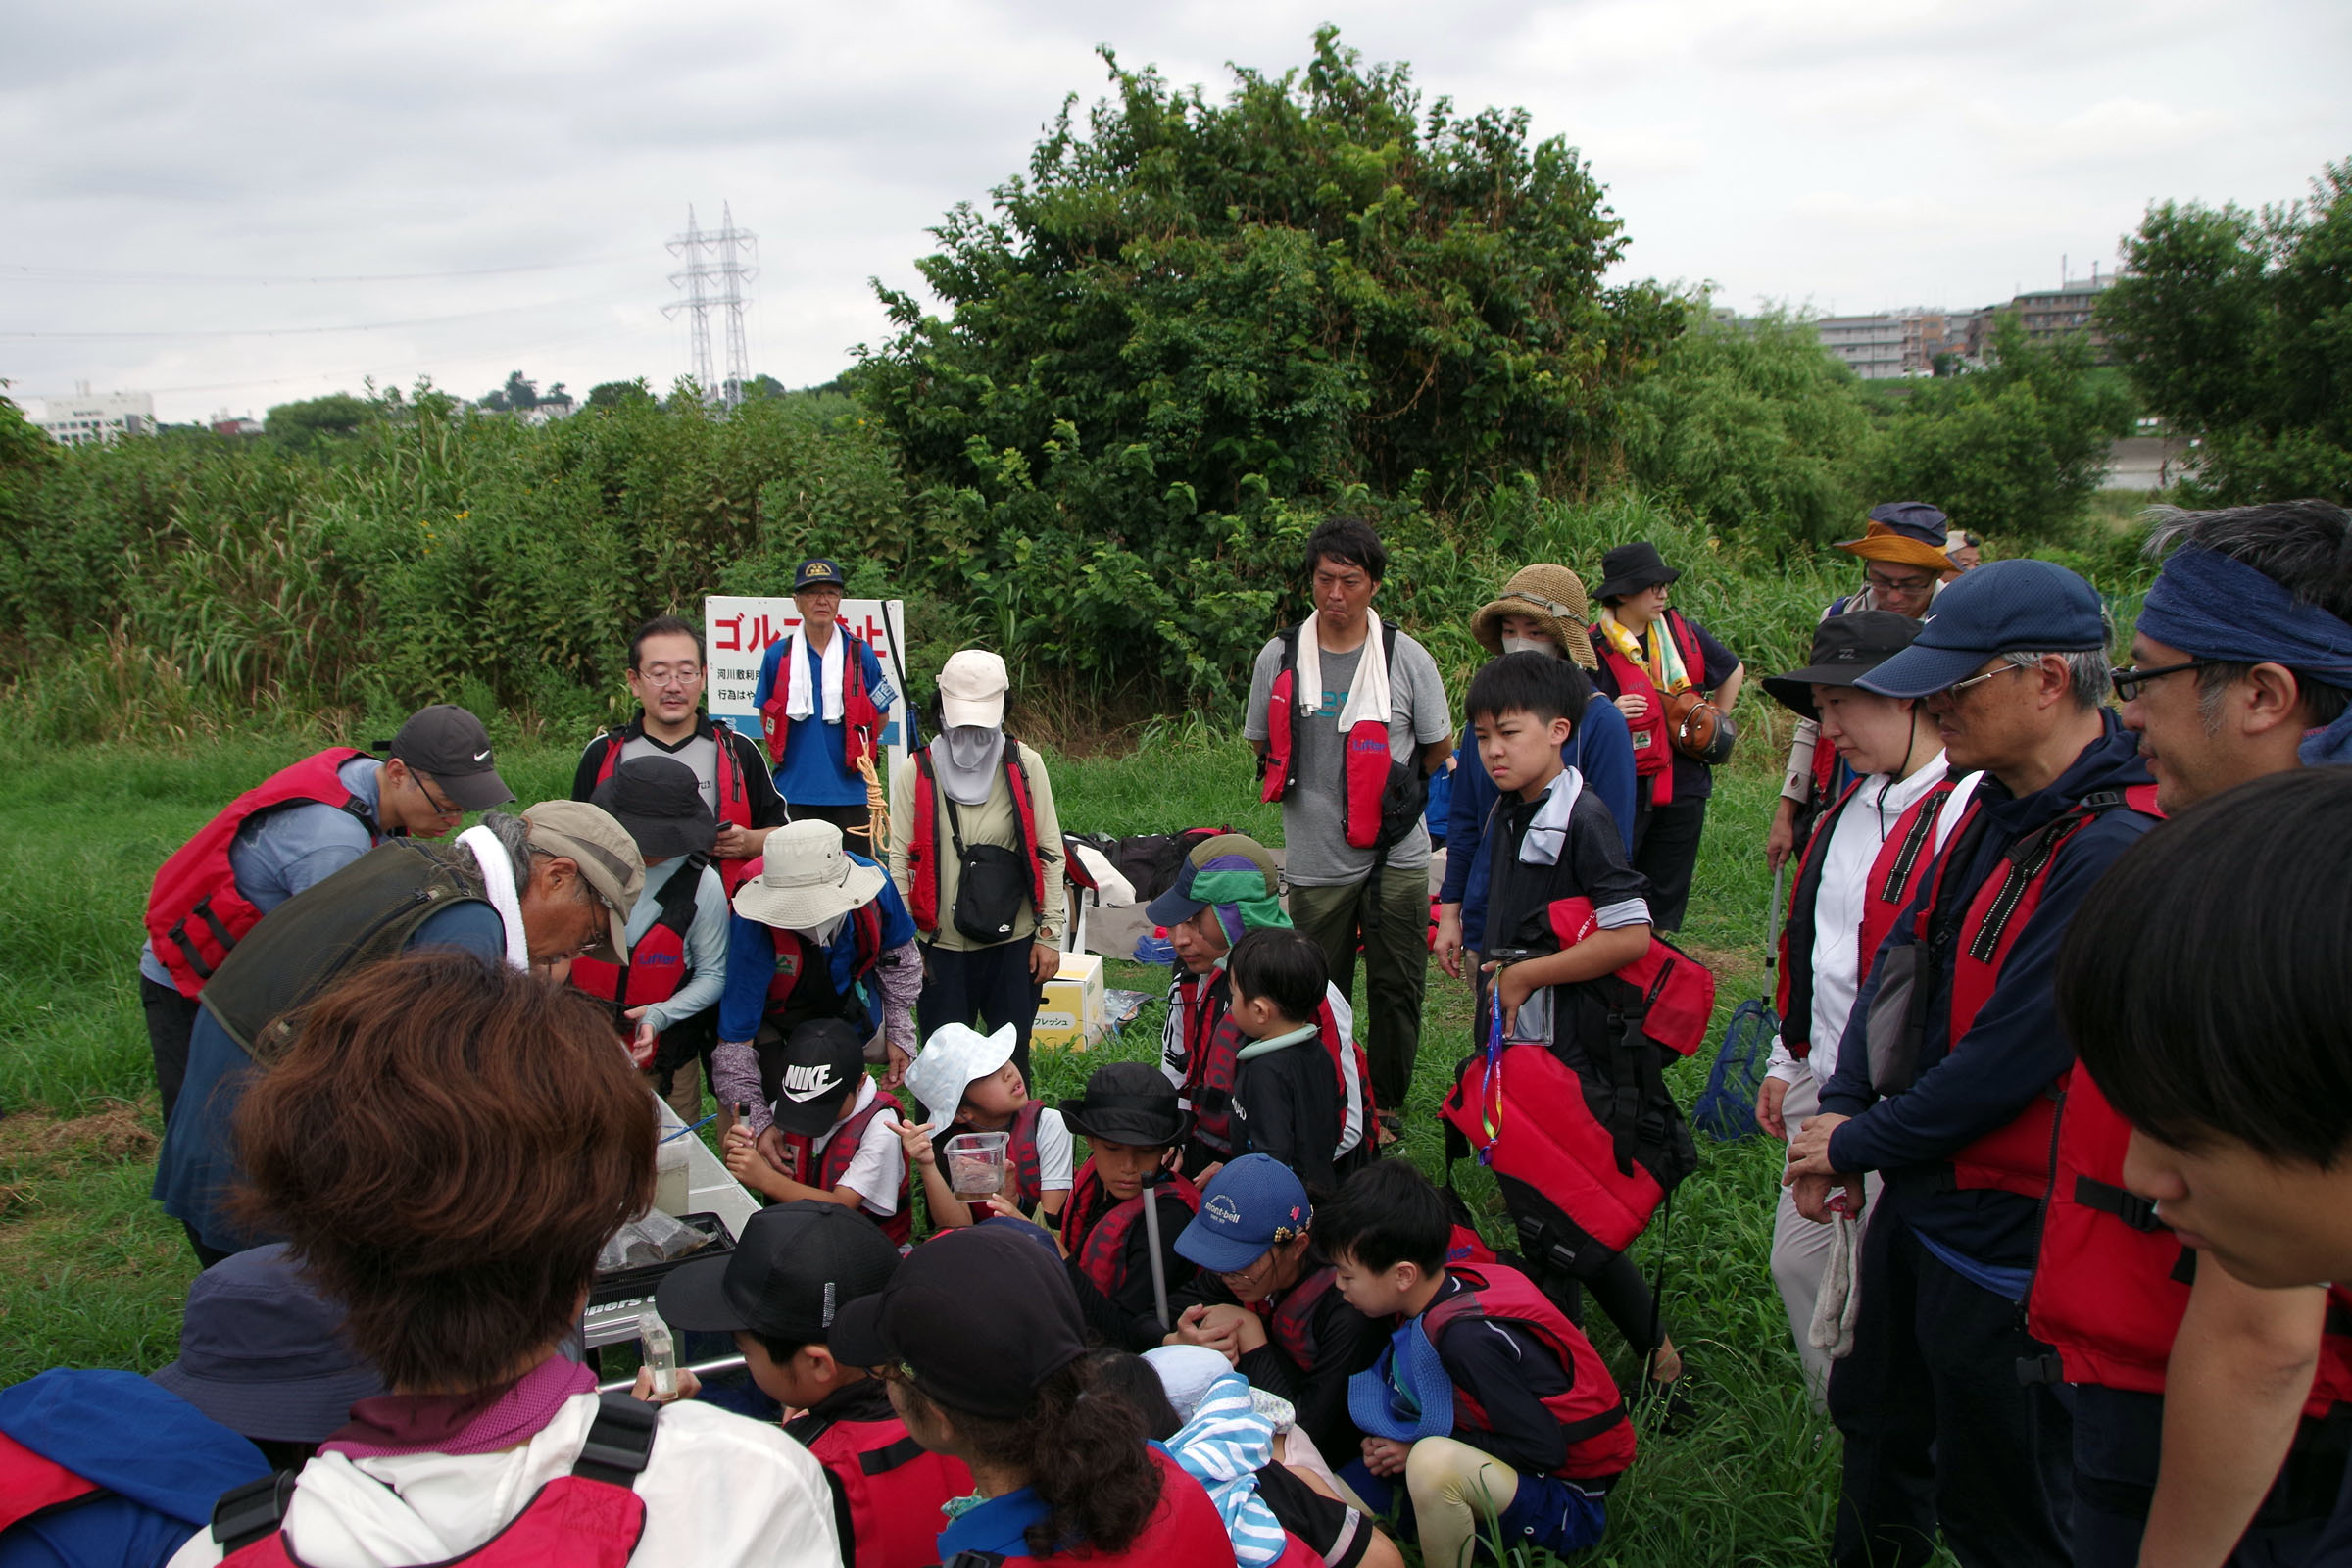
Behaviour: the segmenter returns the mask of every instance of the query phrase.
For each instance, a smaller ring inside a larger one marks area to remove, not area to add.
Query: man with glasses
[[[710,858],[730,897],[755,872],[768,833],[788,819],[786,805],[769,776],[756,740],[712,721],[701,707],[706,673],[700,633],[682,617],[664,614],[642,623],[632,637],[626,682],[639,707],[631,720],[589,741],[576,769],[570,798],[585,802],[624,761],[642,757],[664,757],[685,764],[695,774],[703,799],[719,825]]]
[[[384,760],[355,747],[328,747],[281,770],[236,799],[164,863],[153,884],[144,921],[149,937],[139,958],[140,992],[164,1116],[168,1121],[184,1080],[198,999],[212,973],[264,914],[393,837],[438,838],[456,829],[464,813],[502,805],[514,797],[496,771],[491,741],[480,720],[461,707],[434,704],[414,714],[383,749]]]
[[[1858,592],[1838,598],[1824,609],[1821,620],[1867,611],[1881,611],[1924,620],[1953,566],[1945,551],[1947,519],[1939,510],[1924,502],[1884,503],[1870,511],[1865,535],[1836,546],[1864,561],[1864,585]],[[1839,761],[1834,749],[1819,746],[1819,724],[1810,718],[1798,720],[1767,842],[1768,864],[1776,871],[1788,858],[1812,816],[1838,799],[1852,776]]]
[[[889,710],[897,698],[872,648],[838,620],[846,583],[846,571],[834,561],[812,557],[801,563],[795,574],[793,597],[801,618],[798,628],[765,651],[753,697],[764,726],[777,788],[796,819],[818,818],[840,826],[851,849],[878,859],[881,852],[871,841],[868,786],[858,763],[876,759]]]
[[[392,838],[274,908],[250,930],[210,979],[200,1000],[182,1094],[168,1124],[151,1194],[184,1226],[203,1265],[273,1239],[248,1230],[229,1205],[241,1178],[232,1135],[244,1084],[281,1058],[299,1028],[302,1005],[345,973],[404,952],[439,947],[462,948],[486,961],[562,976],[570,959],[588,954],[618,964],[627,954],[626,923],[646,879],[642,856],[626,829],[600,808],[586,803],[550,800],[515,815],[493,811],[446,848]],[[452,1093],[478,1093],[479,1084],[452,1084]],[[499,1068],[485,1062],[483,1076],[495,1080]]]
[[[1852,1350],[1831,1373],[1828,1406],[1846,1443],[1833,1563],[1907,1568],[1932,1560],[1937,1531],[1967,1568],[2068,1565],[2072,1495],[2069,1412],[2051,1384],[2021,1382],[2018,1365],[2049,1354],[2022,1326],[2056,1137],[2057,1098],[2074,1061],[2052,1007],[2051,973],[2060,938],[2090,883],[2155,821],[2152,784],[2132,737],[2100,704],[2108,685],[2107,625],[2097,594],[2082,578],[2048,562],[1990,563],[1946,589],[1913,644],[1859,677],[1861,689],[1925,703],[1954,771],[1985,774],[1910,905],[1877,953],[1851,1011],[1821,1110],[1790,1144],[1787,1175],[1801,1214],[1823,1222],[1834,1187],[1858,1210],[1868,1170],[1886,1179],[1862,1248]]]
[[[2052,1344],[2075,1396],[2075,1561],[2080,1567],[2301,1561],[2317,1539],[2342,1485],[2350,1440],[2340,1413],[2352,1397],[2352,1339],[2327,1331],[2329,1307],[2325,1288],[2255,1289],[2215,1266],[2182,1270],[2183,1245],[2123,1186],[2128,1129],[2080,1068],[2069,1096],[2033,1299],[2032,1332]],[[2113,686],[2169,814],[2258,778],[2323,762],[2352,761],[2352,514],[2328,502],[2308,500],[2197,514],[2159,508],[2148,550],[2164,562],[2135,626],[2131,667],[2114,671]],[[2258,885],[2213,890],[2217,899],[2262,902],[2270,891]]]

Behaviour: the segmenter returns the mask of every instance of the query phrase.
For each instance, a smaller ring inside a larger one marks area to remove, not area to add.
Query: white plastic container
[[[993,1195],[1003,1190],[1006,1179],[1009,1133],[1003,1131],[958,1134],[949,1139],[942,1152],[950,1187],[956,1197],[966,1199]]]
[[[680,1217],[691,1210],[688,1142],[693,1135],[667,1137],[657,1147],[657,1182],[654,1206],[674,1217]]]

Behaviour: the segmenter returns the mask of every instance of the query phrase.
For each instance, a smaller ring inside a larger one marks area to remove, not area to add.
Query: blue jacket
[[[2120,854],[2154,824],[2145,815],[2120,808],[2104,812],[2067,841],[2043,887],[2040,903],[2012,945],[1992,994],[1968,1030],[1965,1052],[1952,1055],[1948,1029],[1952,972],[1948,959],[1923,980],[1931,989],[1916,1079],[1908,1091],[1881,1101],[1870,1088],[1866,1023],[1889,952],[1914,942],[1910,911],[1898,919],[1859,992],[1821,1108],[1854,1118],[1834,1130],[1829,1147],[1831,1162],[1842,1172],[1882,1171],[1898,1209],[1931,1248],[2002,1270],[2030,1270],[2034,1258],[2035,1202],[1998,1190],[1950,1191],[1946,1163],[1964,1146],[2008,1122],[2075,1061],[2054,1012],[2053,968],[2059,943],[2082,897]],[[1945,908],[1958,908],[2002,868],[2008,848],[2094,793],[2151,781],[2132,736],[2107,710],[2104,733],[2047,789],[2016,799],[1988,774],[1975,793],[1988,825],[1965,863],[1952,865]],[[1964,848],[1956,837],[1947,854]]]
[[[777,954],[772,927],[736,913],[730,915],[726,986],[719,1003],[718,1028],[721,1041],[751,1041],[764,1018],[767,990],[776,973]],[[880,952],[885,953],[917,939],[913,923],[895,886],[886,878],[876,899],[880,917]],[[845,997],[853,995],[852,976],[857,957],[854,919],[844,923],[827,950],[828,971],[834,990]],[[846,851],[851,861],[872,868],[878,862]],[[876,1014],[871,1001],[866,1001],[863,1022],[870,1026]]]
[[[0,1534],[0,1568],[110,1568],[165,1564],[209,1519],[221,1493],[268,1474],[270,1466],[257,1446],[177,1396],[136,1374],[122,1371],[54,1369],[0,1392],[0,1434],[106,1490],[92,1498],[28,1519]]]
[[[1464,946],[1474,951],[1482,950],[1489,874],[1481,849],[1485,827],[1499,793],[1479,759],[1473,728],[1466,724],[1456,750],[1451,792],[1451,811],[1446,840],[1446,866],[1440,895],[1441,903],[1460,904]],[[1615,704],[1596,691],[1562,753],[1563,761],[1580,769],[1589,789],[1608,808],[1631,854],[1636,808],[1636,773],[1629,725]]]

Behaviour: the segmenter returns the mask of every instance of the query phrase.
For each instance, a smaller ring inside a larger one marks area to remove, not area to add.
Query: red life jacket
[[[940,928],[939,822],[943,809],[928,746],[914,753],[914,800],[911,818],[912,835],[907,854],[909,911],[918,932],[934,936]],[[1033,911],[1041,921],[1046,906],[1045,858],[1039,843],[1036,815],[1025,766],[1019,760],[1019,742],[1007,731],[1001,759],[1015,810],[1018,849],[1029,870]]]
[[[1011,1554],[964,1550],[950,1561],[946,1568],[998,1568],[1002,1565],[1036,1562],[1088,1564],[1096,1568],[1236,1568],[1232,1544],[1220,1514],[1202,1487],[1158,1446],[1147,1449],[1161,1478],[1161,1495],[1143,1529],[1125,1550],[1111,1553],[1089,1545],[1039,1560],[1024,1552]],[[1288,1547],[1275,1568],[1290,1568],[1297,1554]]]
[[[718,799],[718,821],[747,829],[753,826],[746,783],[733,744],[734,730],[703,717],[714,739],[717,753],[715,786]],[[720,872],[723,887],[730,897],[750,876],[758,858],[723,858],[712,856],[710,861]],[[607,743],[595,783],[600,785],[612,778],[620,760],[623,747],[632,738],[626,725],[606,732]]]
[[[820,1155],[814,1149],[815,1139],[779,1129],[787,1157],[784,1175],[790,1180],[827,1193],[840,1187],[871,1122],[884,1108],[904,1115],[902,1104],[891,1092],[878,1089],[870,1102],[834,1127]],[[884,1218],[861,1209],[893,1243],[904,1247],[910,1242],[912,1223],[909,1183],[903,1165],[895,1212]]]
[[[481,1546],[443,1561],[435,1568],[624,1568],[644,1531],[646,1507],[632,1484],[646,1463],[657,1427],[655,1410],[621,1395],[607,1395],[572,1471],[544,1485],[513,1519]],[[212,1533],[223,1544],[222,1568],[309,1568],[286,1544],[281,1521],[294,1489],[290,1472],[229,1491],[217,1506]]]
[[[1320,1358],[1313,1322],[1323,1300],[1335,1286],[1336,1269],[1326,1265],[1302,1277],[1277,1304],[1262,1298],[1250,1308],[1264,1320],[1268,1339],[1302,1371],[1312,1369]]]
[[[1344,835],[1350,848],[1370,849],[1379,841],[1383,800],[1393,760],[1389,747],[1389,720],[1386,714],[1358,721],[1343,739]],[[1269,690],[1265,718],[1268,735],[1258,744],[1262,803],[1286,801],[1297,783],[1295,727],[1300,717],[1297,668],[1300,625],[1282,629],[1280,665]],[[1384,665],[1392,676],[1399,628],[1382,619]]]
[[[671,874],[658,897],[658,917],[632,947],[627,964],[617,965],[585,956],[572,960],[569,983],[612,1006],[615,1025],[626,1036],[633,1036],[635,1026],[622,1015],[626,1009],[666,1002],[680,989],[689,974],[684,939],[694,920],[703,862],[697,857]]]
[[[843,652],[843,762],[846,773],[857,774],[860,760],[874,757],[887,714],[873,703],[859,651],[865,644],[837,619],[834,633],[850,640]],[[760,710],[771,760],[778,767],[784,762],[792,721],[787,716],[792,671],[788,666],[792,659],[805,656],[796,631],[791,645],[780,659],[776,678],[769,698]],[[823,709],[820,693],[814,716],[821,719]]]
[[[2066,842],[2105,810],[2120,807],[2152,817],[2160,816],[2153,784],[2138,784],[2119,794],[2106,790],[2082,802],[2010,847],[2002,876],[1988,877],[1972,898],[1959,929],[1952,978],[1948,1029],[1949,1051],[1964,1050],[1967,1030],[1996,988],[2000,967],[2035,909]],[[1961,1149],[1952,1160],[1954,1184],[1961,1189],[1996,1189],[2039,1200],[2050,1191],[2056,1143],[2057,1111],[2066,1091],[2071,1068],[2025,1105],[2013,1119]],[[1936,890],[1921,906],[1916,931],[1924,941],[1952,855],[1940,857],[1934,874]],[[1952,840],[1960,839],[1970,818],[1965,815]],[[1969,817],[1981,808],[1972,801]]]
[[[2167,1366],[2200,1259],[2159,1218],[2153,1205],[2121,1185],[2131,1127],[2107,1101],[2087,1070],[2078,1065],[2069,1082],[2060,1122],[2056,1169],[2029,1302],[2029,1331],[2055,1348],[2062,1381],[2152,1394],[2165,1393]],[[2352,1324],[2341,1288],[2331,1287],[2315,1380],[2303,1408],[2317,1418],[2352,1398]]]
[[[1195,1112],[1195,1137],[1214,1151],[1227,1154],[1233,1152],[1231,1096],[1238,1075],[1239,1054],[1247,1039],[1225,1012],[1227,992],[1204,986],[1200,1005],[1200,1021],[1207,1023],[1205,1045],[1193,1052],[1185,1094]],[[1360,1044],[1342,1035],[1327,994],[1317,1006],[1318,1038],[1331,1065],[1341,1112],[1341,1137],[1333,1157],[1351,1152],[1361,1143],[1375,1116],[1366,1053]]]
[[[780,927],[771,927],[771,935],[777,956],[775,972],[768,987],[764,1007],[770,1015],[784,1011],[808,964],[826,966],[826,984],[830,985],[829,954],[796,932]],[[850,923],[855,948],[850,979],[853,988],[876,968],[881,953],[881,914],[877,898],[852,911]],[[752,860],[755,876],[763,858]]]
[[[1651,779],[1651,806],[1665,806],[1673,800],[1672,769],[1673,755],[1663,694],[1657,691],[1645,664],[1618,653],[1599,621],[1588,630],[1592,647],[1618,685],[1618,695],[1640,695],[1648,699],[1647,714],[1640,721],[1628,720],[1635,754],[1637,779]],[[1704,681],[1704,657],[1694,633],[1677,611],[1666,610],[1665,619],[1694,687]]]
[[[194,999],[220,963],[264,914],[237,889],[228,852],[238,831],[252,816],[299,803],[328,805],[348,812],[366,827],[372,843],[385,836],[362,800],[341,784],[337,770],[350,760],[371,755],[353,747],[324,749],[281,770],[242,794],[168,858],[154,877],[144,922],[157,956],[183,996]]]
[[[1467,1288],[1440,1300],[1423,1314],[1423,1331],[1434,1347],[1450,1324],[1479,1316],[1532,1332],[1559,1360],[1572,1379],[1569,1389],[1544,1397],[1542,1403],[1560,1425],[1567,1442],[1566,1457],[1554,1474],[1562,1479],[1592,1481],[1617,1476],[1634,1461],[1637,1438],[1607,1365],[1586,1337],[1525,1274],[1500,1264],[1477,1267],[1449,1267],[1448,1272]],[[1455,1428],[1480,1433],[1493,1432],[1493,1423],[1478,1402],[1457,1385],[1455,1389]]]
[[[0,1432],[0,1533],[30,1517],[87,1501],[103,1494],[106,1490]]]
[[[1124,1281],[1129,1234],[1142,1222],[1145,1198],[1163,1193],[1178,1198],[1189,1212],[1197,1213],[1200,1202],[1199,1190],[1179,1173],[1165,1173],[1158,1184],[1131,1199],[1114,1201],[1097,1174],[1091,1155],[1078,1172],[1061,1221],[1065,1254],[1077,1261],[1082,1271],[1105,1297],[1115,1296]]]
[[[1867,978],[1879,950],[1935,866],[1934,843],[1940,812],[1960,781],[1948,777],[1914,802],[1891,827],[1870,870],[1863,918],[1857,934],[1861,975]]]
[[[1778,941],[1774,1011],[1784,1024],[1779,1038],[1794,1058],[1803,1059],[1810,1054],[1809,1019],[1797,1016],[1800,1004],[1809,1014],[1810,961],[1814,913],[1827,848],[1837,825],[1859,785],[1858,779],[1814,820],[1798,859],[1796,874],[1788,893]]]
[[[859,1568],[929,1568],[937,1562],[943,1504],[971,1494],[975,1484],[963,1460],[924,1449],[911,1437],[903,1421],[836,1421],[806,1442],[809,1451],[832,1476],[846,1502]]]
[[[1009,1131],[1007,1150],[1016,1181],[1016,1202],[1027,1212],[1035,1213],[1043,1197],[1040,1155],[1037,1141],[1037,1127],[1045,1107],[1044,1102],[1033,1097],[1016,1112]]]

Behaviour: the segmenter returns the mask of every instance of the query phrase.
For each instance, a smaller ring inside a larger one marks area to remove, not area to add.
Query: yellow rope
[[[867,832],[870,858],[878,858],[878,852],[887,844],[889,833],[888,807],[884,790],[872,755],[859,758],[858,768],[866,785],[869,819]]]

